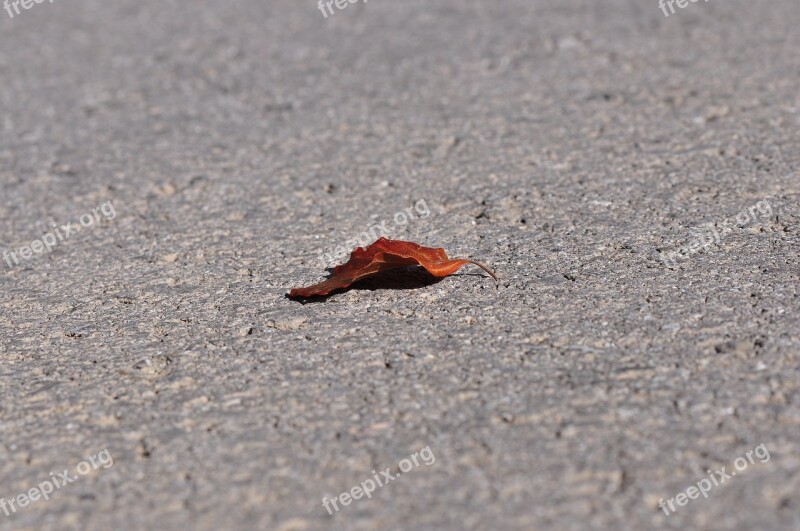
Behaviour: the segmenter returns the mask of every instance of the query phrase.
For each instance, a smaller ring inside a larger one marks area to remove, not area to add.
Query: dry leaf
[[[387,239],[383,237],[365,248],[358,248],[353,251],[348,262],[335,268],[331,277],[320,283],[303,288],[292,289],[289,293],[289,297],[304,298],[327,295],[337,289],[346,288],[359,279],[387,270],[414,265],[420,265],[436,278],[448,276],[467,264],[472,264],[481,268],[496,280],[496,275],[485,266],[475,261],[464,259],[449,259],[443,248],[428,248],[412,242]]]

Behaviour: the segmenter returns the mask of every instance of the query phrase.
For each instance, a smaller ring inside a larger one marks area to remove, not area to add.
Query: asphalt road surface
[[[14,1],[0,15],[0,529],[343,530],[799,529],[800,525],[800,239],[800,4],[795,0],[715,0],[704,2],[641,0],[379,0],[315,4],[313,0]],[[499,283],[472,265],[440,280],[412,268],[386,273],[316,303],[285,298],[288,289],[316,283],[356,244],[381,236],[415,242],[486,263],[498,273]]]

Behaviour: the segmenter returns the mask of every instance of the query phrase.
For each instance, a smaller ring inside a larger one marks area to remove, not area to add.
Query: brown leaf
[[[443,248],[428,248],[412,242],[386,239],[382,237],[366,248],[356,248],[351,254],[350,260],[346,263],[335,267],[332,276],[323,282],[303,288],[292,289],[289,293],[289,297],[304,298],[329,295],[333,290],[348,287],[357,280],[387,270],[413,265],[420,265],[435,277],[446,277],[468,263],[480,267],[496,280],[496,275],[485,266],[475,261],[464,259],[449,259]]]

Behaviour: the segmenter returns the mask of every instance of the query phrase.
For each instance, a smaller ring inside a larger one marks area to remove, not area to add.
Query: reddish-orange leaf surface
[[[445,277],[455,272],[466,264],[473,264],[483,269],[497,281],[495,274],[485,266],[475,261],[464,259],[449,259],[443,248],[428,248],[412,242],[392,240],[382,237],[365,248],[356,248],[351,254],[350,260],[346,263],[335,267],[332,276],[323,282],[303,288],[292,289],[289,294],[290,297],[304,298],[327,295],[334,290],[347,287],[359,279],[387,270],[413,265],[420,265],[435,277]]]

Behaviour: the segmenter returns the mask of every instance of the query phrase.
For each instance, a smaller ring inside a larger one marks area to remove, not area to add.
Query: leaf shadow
[[[373,291],[383,289],[403,290],[418,289],[437,284],[442,281],[445,277],[436,277],[432,275],[423,268],[419,266],[410,266],[412,267],[401,268],[384,271],[375,275],[359,280],[351,286],[352,289]]]
[[[383,271],[360,280],[348,287],[335,290],[325,296],[318,296],[306,298],[290,297],[287,293],[286,298],[303,304],[325,302],[329,297],[352,290],[403,290],[420,289],[441,282],[445,277],[435,277],[419,266],[412,266]],[[332,268],[329,268],[329,279],[332,275]]]

